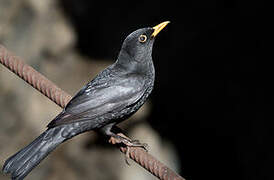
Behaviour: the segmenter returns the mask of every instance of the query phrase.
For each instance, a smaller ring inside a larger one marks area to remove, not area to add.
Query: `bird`
[[[47,126],[47,129],[31,143],[6,160],[2,169],[4,173],[11,174],[11,179],[16,180],[23,180],[31,171],[35,167],[51,152],[59,145],[77,135],[92,130],[99,132],[108,137],[113,138],[119,143],[121,143],[128,147],[135,146],[145,147],[143,143],[123,137],[114,132],[117,124],[127,119],[132,115],[144,104],[154,87],[155,71],[152,59],[152,52],[154,41],[156,36],[170,21],[165,21],[153,27],[147,27],[136,30],[128,35],[123,42],[116,61],[102,71],[92,80],[88,83],[70,100],[61,113],[56,116]]]

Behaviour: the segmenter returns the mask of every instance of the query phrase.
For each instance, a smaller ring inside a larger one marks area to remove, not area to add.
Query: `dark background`
[[[263,1],[198,1],[147,1],[119,2],[115,1],[63,0],[61,5],[74,27],[77,34],[77,49],[81,54],[95,58],[115,58],[123,40],[130,32],[141,27],[152,26],[167,20],[172,22],[160,34],[155,43],[153,53],[153,57],[156,70],[156,82],[152,97],[153,108],[149,123],[159,132],[162,137],[171,141],[177,149],[181,161],[181,175],[188,179],[273,179],[273,164],[274,160],[273,147],[273,117],[272,113],[273,105],[272,70],[271,61],[266,52],[266,42],[268,38],[268,29],[266,21],[268,14]]]

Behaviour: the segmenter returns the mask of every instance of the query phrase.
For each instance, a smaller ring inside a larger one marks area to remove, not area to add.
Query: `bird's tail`
[[[61,143],[68,139],[68,138],[64,137],[63,134],[65,129],[61,126],[57,127],[51,128],[44,132],[31,143],[27,146],[8,159],[6,161],[3,167],[3,172],[6,173],[11,173],[11,176],[13,180],[21,180],[36,166],[52,151]]]

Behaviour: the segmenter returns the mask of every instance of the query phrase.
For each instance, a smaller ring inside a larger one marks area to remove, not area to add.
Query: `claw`
[[[149,147],[147,143],[140,143],[140,141],[138,140],[130,140],[129,138],[118,135],[114,135],[116,136],[111,136],[109,140],[110,143],[115,144],[119,144],[121,143],[125,145],[126,146],[126,150],[125,159],[126,164],[130,165],[129,161],[128,161],[130,158],[130,148],[133,147],[139,147],[143,148],[147,153]]]
[[[129,162],[130,156],[129,151],[130,147],[126,147],[126,149],[125,160],[126,164],[130,166],[131,164]]]
[[[143,146],[142,147],[147,153],[149,149],[149,145],[146,143],[142,143]]]

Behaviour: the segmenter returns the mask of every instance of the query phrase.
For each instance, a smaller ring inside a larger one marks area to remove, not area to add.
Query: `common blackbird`
[[[3,166],[3,173],[10,173],[13,180],[21,180],[52,151],[61,143],[81,133],[92,130],[100,131],[105,135],[113,138],[127,146],[144,146],[137,141],[133,141],[118,135],[112,131],[116,124],[126,119],[136,112],[144,103],[153,89],[155,73],[152,58],[152,49],[155,37],[170,21],[166,21],[152,28],[151,27],[139,29],[127,36],[123,43],[116,62],[105,69],[101,72],[90,82],[83,87],[71,100],[60,114],[55,117],[48,125],[48,129],[27,146],[8,159]]]

